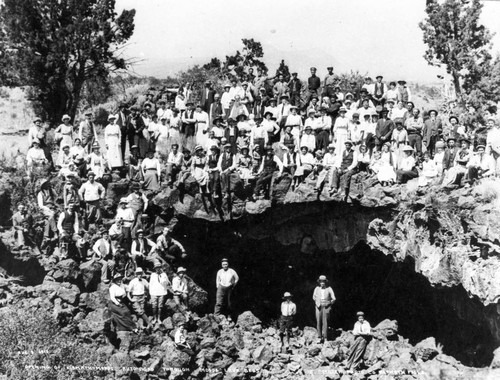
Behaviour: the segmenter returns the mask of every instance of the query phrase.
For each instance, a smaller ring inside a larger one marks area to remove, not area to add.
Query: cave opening
[[[240,282],[235,291],[234,301],[235,315],[249,309],[266,324],[274,324],[279,317],[281,298],[285,291],[291,292],[297,305],[296,324],[301,327],[316,325],[312,295],[318,276],[323,274],[328,277],[337,299],[332,311],[330,324],[332,328],[352,329],[357,311],[363,310],[368,321],[374,326],[385,319],[398,320],[399,333],[413,344],[431,336],[435,337],[438,344],[442,345],[443,352],[454,357],[469,366],[484,366],[489,364],[496,344],[488,325],[486,307],[476,300],[469,298],[465,290],[460,286],[449,288],[432,287],[427,279],[414,271],[414,262],[394,262],[392,258],[372,249],[361,240],[349,252],[338,252],[318,249],[312,237],[307,234],[299,238],[297,244],[284,245],[271,237],[259,240],[242,233],[241,223],[259,223],[255,220],[232,223],[211,223],[190,219],[180,220],[176,227],[176,233],[184,236],[183,241],[191,254],[188,260],[188,273],[209,295],[209,305],[206,313],[212,313],[215,300],[215,279],[222,257],[230,259],[230,266],[236,270],[240,277]]]

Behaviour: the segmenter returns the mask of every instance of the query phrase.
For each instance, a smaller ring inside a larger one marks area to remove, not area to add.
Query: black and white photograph
[[[500,0],[291,0],[0,0],[0,380],[500,380],[500,37]]]

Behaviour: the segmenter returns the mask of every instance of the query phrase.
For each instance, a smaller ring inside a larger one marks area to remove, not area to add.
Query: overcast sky
[[[374,75],[381,73],[388,79],[403,78],[416,81],[434,81],[439,70],[428,66],[422,56],[425,50],[418,22],[425,18],[425,0],[306,0],[300,1],[268,0],[117,0],[117,10],[135,8],[137,12],[135,32],[127,49],[128,55],[144,59],[143,63],[134,68],[139,74],[165,76],[195,63],[204,63],[211,57],[224,58],[226,54],[232,54],[241,47],[241,38],[254,38],[263,44],[266,62],[273,74],[282,56],[293,71],[297,71],[302,78],[307,77],[309,65],[317,66],[322,76],[326,71],[325,67],[331,64],[335,66],[337,71],[359,70]],[[494,38],[496,52],[500,47],[500,1],[486,1],[483,10],[483,22],[493,32],[498,33]]]

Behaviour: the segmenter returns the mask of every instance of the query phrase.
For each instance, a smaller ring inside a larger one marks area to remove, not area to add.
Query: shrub
[[[105,378],[105,371],[78,369],[72,367],[106,367],[106,358],[99,354],[94,345],[79,341],[73,336],[62,332],[51,314],[45,311],[27,309],[21,307],[17,310],[10,309],[0,317],[0,373],[6,374],[9,379],[29,380],[52,379],[58,380],[79,379],[88,379]]]

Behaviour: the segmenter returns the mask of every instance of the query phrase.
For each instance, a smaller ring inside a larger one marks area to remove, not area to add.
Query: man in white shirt
[[[148,282],[144,279],[142,277],[144,274],[142,267],[137,267],[135,274],[136,275],[130,282],[127,289],[127,295],[129,299],[132,303],[133,311],[137,314],[138,318],[142,319],[143,323],[143,328],[149,328],[149,320],[145,312],[146,291],[149,287]]]
[[[186,256],[186,252],[184,248],[181,243],[171,237],[171,230],[166,226],[163,230],[162,234],[159,235],[156,241],[156,251],[162,260],[168,260],[171,262],[174,260],[184,259]]]
[[[216,315],[220,315],[223,310],[228,317],[228,319],[232,319],[231,318],[230,314],[232,310],[231,305],[231,294],[234,288],[237,284],[239,280],[239,276],[237,274],[233,269],[229,268],[228,260],[224,258],[221,262],[222,268],[217,272],[216,281],[217,292],[216,295],[216,301],[214,313]]]
[[[108,271],[113,265],[113,255],[115,248],[112,244],[109,233],[106,229],[101,229],[101,238],[96,241],[93,246],[92,249],[94,253],[94,261],[102,263],[101,272],[101,281],[104,283],[110,283],[110,277]]]
[[[84,201],[86,206],[86,213],[84,221],[86,229],[90,223],[100,224],[101,222],[100,200],[104,198],[105,194],[105,190],[103,186],[99,183],[95,181],[95,174],[92,172],[87,173],[88,181],[83,184],[80,188],[78,194],[79,192],[80,199]]]
[[[173,296],[174,300],[178,306],[183,308],[188,309],[188,301],[189,291],[187,278],[185,277],[186,269],[180,266],[177,270],[177,276],[173,277],[172,286]]]
[[[282,347],[283,345],[284,337],[286,337],[286,343],[285,347],[287,348],[289,347],[289,343],[291,332],[293,325],[294,316],[296,315],[296,305],[291,300],[292,295],[288,292],[285,292],[283,298],[284,300],[281,304],[281,314],[279,326],[280,330],[280,335]]]
[[[468,163],[468,180],[472,183],[476,180],[482,178],[491,176],[495,174],[495,162],[492,156],[485,153],[485,145],[481,144],[476,146],[476,153],[472,157]]]
[[[327,153],[324,155],[321,166],[322,167],[319,172],[315,189],[318,193],[318,197],[320,196],[325,184],[325,179],[329,178],[327,179],[331,187],[333,182],[333,177],[334,167],[337,162],[337,158],[335,154],[335,144],[332,143],[328,145]]]
[[[121,220],[121,232],[122,236],[120,242],[120,243],[125,242],[127,247],[131,247],[130,246],[132,239],[131,232],[132,228],[135,218],[133,211],[129,206],[129,202],[128,202],[127,198],[123,197],[120,199],[119,206],[116,212],[116,219],[117,221]]]
[[[500,176],[500,124],[492,117],[490,117],[487,122],[487,127],[488,129],[486,141],[486,153],[491,154],[495,162],[496,167],[495,171],[497,176]]]
[[[277,117],[277,121],[278,125],[282,126],[282,123],[284,123],[291,110],[290,111],[291,106],[289,102],[289,98],[288,95],[283,95],[280,97],[281,103],[278,107]]]
[[[177,143],[173,143],[171,147],[172,149],[167,158],[166,172],[168,180],[168,184],[170,188],[173,188],[173,183],[176,181],[178,173],[180,172],[182,164],[183,154],[177,150],[179,147]]]
[[[170,285],[170,282],[167,275],[163,270],[161,263],[155,263],[154,268],[155,272],[151,274],[149,282],[149,291],[153,314],[153,323],[159,323],[161,322],[160,318],[165,299],[168,294],[168,289]]]

